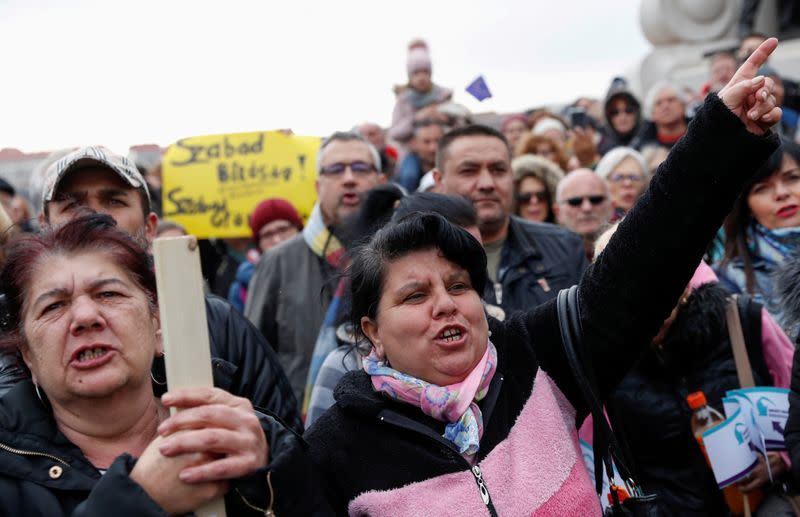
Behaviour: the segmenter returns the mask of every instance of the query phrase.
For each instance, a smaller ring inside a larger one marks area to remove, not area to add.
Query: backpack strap
[[[763,306],[748,295],[739,295],[738,300],[740,319],[743,329],[743,333],[748,354],[756,383],[760,385],[773,384],[773,380],[766,362],[762,336],[763,316]]]
[[[744,339],[742,324],[740,317],[738,299],[738,295],[732,295],[728,300],[726,304],[726,317],[727,325],[739,382],[741,388],[750,388],[755,386],[755,382],[751,365]]]

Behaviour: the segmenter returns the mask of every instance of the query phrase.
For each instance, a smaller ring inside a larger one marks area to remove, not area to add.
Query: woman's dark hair
[[[486,255],[480,243],[464,229],[449,222],[443,216],[433,213],[412,213],[406,217],[391,223],[377,232],[369,242],[354,251],[350,269],[352,306],[351,321],[358,337],[362,337],[361,318],[365,316],[375,320],[385,281],[386,268],[388,264],[413,252],[435,249],[439,249],[447,260],[465,269],[469,274],[472,286],[481,296],[487,280]]]
[[[397,185],[393,183],[388,183],[370,189],[364,198],[359,210],[352,215],[345,219],[337,236],[347,249],[352,249],[366,242],[377,230],[385,225],[391,219],[397,202],[404,197],[403,190]]]
[[[40,234],[25,234],[8,245],[6,261],[0,274],[0,290],[6,297],[6,316],[9,326],[9,333],[4,340],[7,345],[19,346],[24,338],[21,332],[22,311],[35,269],[42,257],[92,252],[108,254],[116,265],[128,273],[137,286],[144,291],[153,310],[157,307],[156,281],[149,254],[144,246],[127,233],[117,229],[115,219],[105,214],[83,213],[64,225],[46,230]]]
[[[373,188],[367,194],[359,211],[346,219],[338,236],[347,249],[353,249],[364,244],[381,228],[391,221],[395,222],[413,213],[431,212],[441,215],[451,223],[465,228],[478,225],[477,214],[471,202],[462,197],[428,192],[418,192],[406,196],[397,184],[390,183]]]
[[[402,198],[392,217],[392,221],[398,221],[415,213],[421,213],[426,212],[440,214],[452,224],[465,228],[477,226],[478,220],[475,208],[466,198],[429,192],[418,192],[412,195]]]
[[[724,255],[720,265],[724,266],[737,258],[741,259],[745,276],[747,293],[754,294],[755,281],[752,263],[754,258],[748,246],[748,229],[754,221],[748,203],[748,196],[753,186],[776,173],[780,170],[784,154],[789,155],[800,166],[800,145],[788,139],[781,138],[781,145],[746,183],[741,195],[736,201],[731,211],[724,222],[725,238]]]

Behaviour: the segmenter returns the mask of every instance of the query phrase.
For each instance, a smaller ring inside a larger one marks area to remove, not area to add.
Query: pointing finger
[[[757,74],[758,70],[767,60],[778,45],[778,40],[775,38],[769,38],[762,43],[748,58],[737,71],[731,81],[733,83],[752,78]]]

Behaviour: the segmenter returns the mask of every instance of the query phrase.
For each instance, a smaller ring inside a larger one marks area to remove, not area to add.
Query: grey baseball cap
[[[149,200],[150,195],[146,181],[133,163],[125,157],[118,155],[101,146],[86,146],[78,149],[66,155],[49,166],[44,175],[44,185],[42,203],[44,205],[53,200],[54,195],[61,181],[69,172],[80,169],[92,167],[107,169],[115,173],[131,187],[144,190]]]

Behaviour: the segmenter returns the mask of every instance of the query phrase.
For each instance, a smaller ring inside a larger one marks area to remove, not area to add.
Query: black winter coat
[[[39,400],[30,381],[26,380],[14,386],[0,401],[0,516],[17,517],[35,516],[164,517],[165,513],[129,475],[135,464],[135,459],[126,454],[117,458],[103,475],[88,461],[81,451],[58,430],[50,410]],[[305,441],[274,418],[261,414],[259,416],[269,447],[269,465],[246,478],[233,481],[226,497],[226,507],[228,516],[265,515],[244,504],[242,497],[250,504],[263,509],[270,507],[278,515],[326,515],[330,513],[315,469],[309,460]]]
[[[529,222],[512,215],[510,219],[507,237],[501,253],[501,258],[497,275],[498,283],[487,282],[483,297],[486,302],[502,307],[506,314],[525,310],[555,298],[560,289],[567,288],[578,283],[588,264],[582,240],[575,234],[555,224]]]
[[[776,136],[756,137],[715,96],[711,96],[692,123],[686,137],[677,144],[648,189],[622,223],[606,249],[587,270],[579,286],[585,355],[593,364],[603,401],[636,361],[643,343],[649,343],[675,304],[746,179],[755,172],[777,146]],[[389,400],[375,394],[365,373],[355,371],[345,376],[335,391],[336,404],[309,429],[306,436],[315,462],[322,468],[336,513],[345,514],[350,501],[367,490],[389,490],[418,481],[468,469],[466,461],[441,437],[442,424],[426,417],[418,408]],[[541,366],[576,410],[578,423],[585,417],[587,409],[572,378],[562,346],[554,300],[502,322],[491,321],[492,339],[498,350],[498,366],[488,394],[479,404],[484,412],[484,433],[477,459],[479,461],[506,438],[532,388],[532,381]]]
[[[235,395],[249,399],[257,409],[280,419],[296,432],[302,432],[303,428],[297,408],[297,404],[290,385],[273,349],[258,330],[226,301],[216,296],[205,296],[206,312],[212,358],[214,358],[214,368],[224,371],[226,382],[220,387]],[[15,353],[7,350],[0,352],[0,396],[20,380],[29,376],[20,364]],[[155,379],[166,379],[163,359],[157,359],[152,366]],[[166,391],[165,386],[155,386],[157,396]]]
[[[792,462],[791,471],[795,489],[800,489],[800,354],[795,352],[793,359],[789,400],[790,408],[784,434],[788,451]],[[776,292],[780,299],[789,323],[795,326],[800,326],[800,250],[796,250],[784,263],[776,279]],[[797,338],[800,347],[800,333]]]
[[[692,412],[686,401],[686,395],[696,391],[703,391],[710,405],[723,412],[721,399],[727,391],[740,388],[726,322],[725,311],[728,293],[717,284],[707,284],[694,291],[678,314],[660,349],[648,348],[639,362],[612,393],[609,405],[617,432],[624,436],[636,466],[640,481],[648,492],[658,493],[663,503],[662,516],[727,516],[728,512],[720,491],[691,431],[690,422]],[[763,354],[761,335],[762,307],[743,296],[739,300],[740,318],[756,385],[763,386],[773,385]]]

